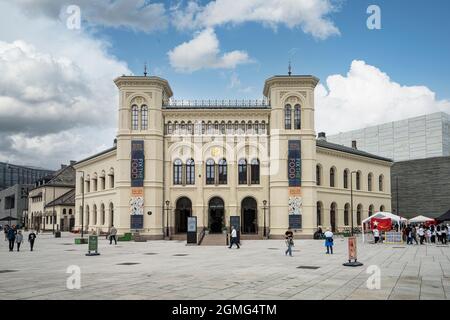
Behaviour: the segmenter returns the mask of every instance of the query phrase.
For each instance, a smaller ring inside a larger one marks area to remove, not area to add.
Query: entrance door
[[[69,221],[69,230],[67,231],[72,231],[75,225],[75,218],[73,217],[71,217]]]
[[[175,217],[175,222],[176,232],[179,233],[186,233],[187,231],[187,218],[191,216],[192,214],[192,204],[189,198],[185,197],[179,198],[176,204]]]
[[[220,233],[222,232],[222,228],[225,224],[224,215],[224,204],[223,200],[219,197],[213,197],[209,202],[209,224],[210,232],[213,233]]]
[[[257,233],[257,203],[255,199],[251,197],[247,197],[242,200],[241,207],[242,229],[242,233],[246,233],[249,234],[253,233]]]
[[[332,232],[336,232],[336,206],[334,202],[331,206],[330,213],[330,221]]]

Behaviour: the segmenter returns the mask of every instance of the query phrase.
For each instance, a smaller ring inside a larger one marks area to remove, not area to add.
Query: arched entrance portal
[[[176,232],[181,233],[186,233],[187,231],[187,218],[191,216],[192,214],[192,204],[190,199],[186,197],[181,197],[183,198],[178,199],[176,203],[175,216],[175,228]]]
[[[223,200],[219,197],[214,197],[209,201],[209,205],[208,209],[209,213],[209,224],[210,232],[213,233],[218,233],[222,232],[222,228],[225,224],[224,217],[224,204]]]
[[[247,197],[242,200],[241,207],[242,234],[243,233],[257,233],[257,203],[255,199],[251,197]]]

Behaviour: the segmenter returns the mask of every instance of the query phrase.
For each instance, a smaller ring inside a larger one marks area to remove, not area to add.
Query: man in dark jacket
[[[14,248],[16,235],[16,232],[15,228],[9,228],[8,233],[9,247],[9,251],[11,251],[12,252]]]
[[[34,231],[31,231],[28,237],[28,240],[30,244],[30,248],[32,252],[33,250],[34,244],[36,237],[36,233],[35,235]]]

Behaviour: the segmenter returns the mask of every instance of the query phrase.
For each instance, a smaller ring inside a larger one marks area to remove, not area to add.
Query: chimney
[[[114,139],[113,146],[116,147],[117,147],[117,139],[118,138]]]
[[[70,164],[71,166],[75,165],[77,161],[73,160],[70,160]]]
[[[352,140],[352,147],[353,149],[357,149],[357,141],[356,140]]]
[[[319,132],[318,135],[318,140],[325,141],[326,141],[326,133],[324,132]]]

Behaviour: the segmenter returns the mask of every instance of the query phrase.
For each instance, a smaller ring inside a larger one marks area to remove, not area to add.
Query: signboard
[[[301,215],[289,215],[289,229],[300,229],[302,228],[302,224]]]
[[[289,187],[301,187],[301,140],[288,140],[288,175]]]
[[[187,243],[190,244],[197,244],[197,217],[195,216],[190,216],[192,217],[187,217]]]
[[[88,242],[88,251],[90,252],[92,251],[97,252],[98,248],[98,236],[94,235],[89,235]]]
[[[348,240],[348,259],[349,261],[358,259],[357,258],[357,246],[356,237],[349,237]]]
[[[131,215],[130,218],[130,229],[134,230],[143,229],[143,215]]]
[[[144,179],[144,165],[145,161],[144,148],[144,141],[140,140],[132,140],[131,143],[131,187],[143,187]]]
[[[402,233],[400,232],[390,231],[392,232],[385,232],[385,239],[384,243],[394,244],[398,244],[403,243]]]

